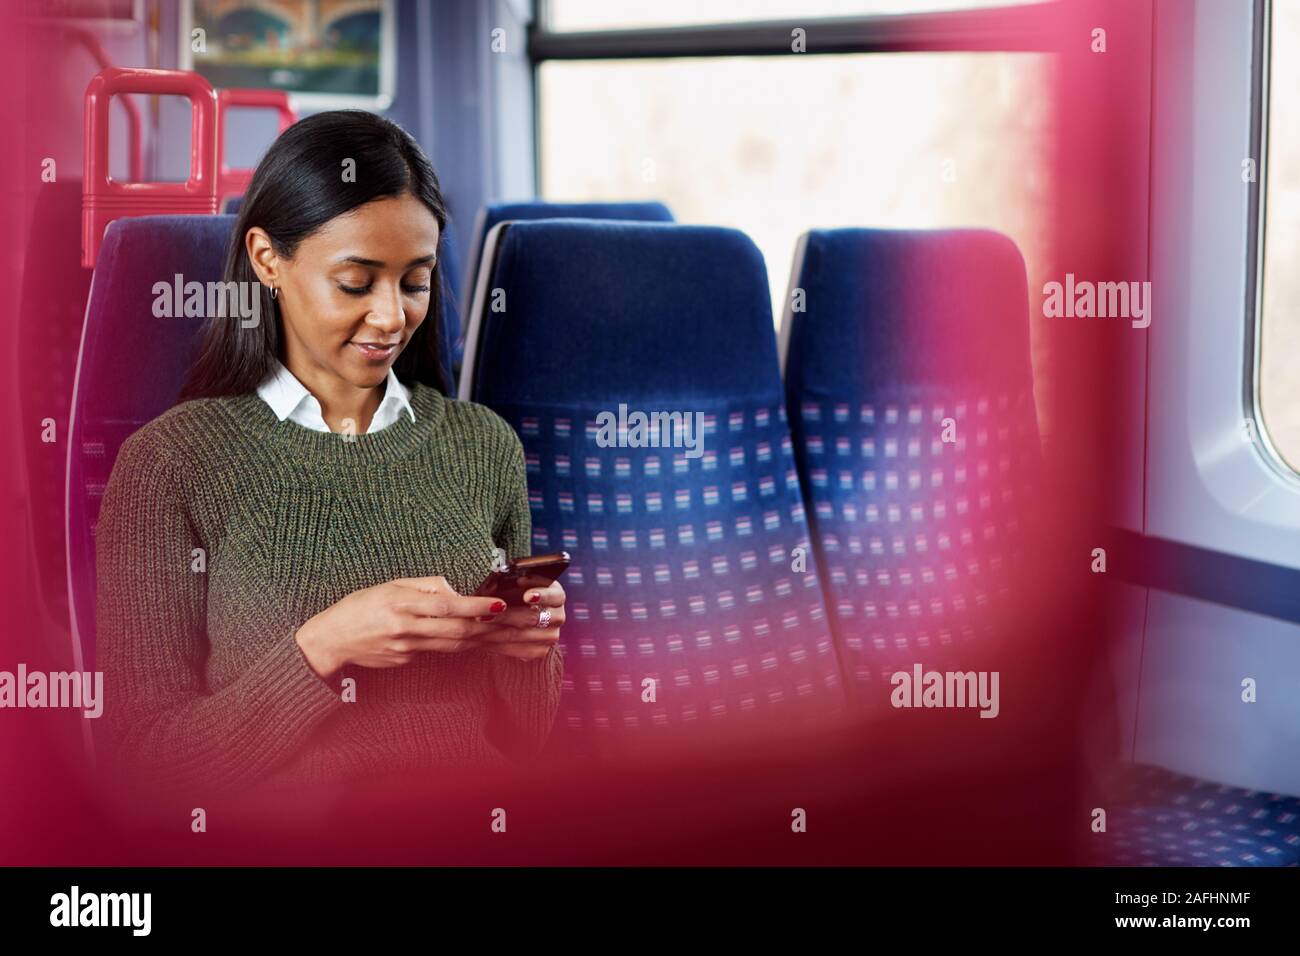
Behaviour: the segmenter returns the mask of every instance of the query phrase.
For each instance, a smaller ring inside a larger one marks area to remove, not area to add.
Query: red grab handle
[[[195,72],[130,68],[108,68],[91,79],[85,95],[85,148],[82,217],[82,266],[93,268],[106,228],[115,218],[159,214],[213,214],[217,213],[216,172],[216,95],[208,81]],[[191,158],[189,179],[183,183],[115,182],[109,176],[109,108],[112,95],[125,93],[186,96],[191,102]]]
[[[283,132],[297,121],[297,113],[292,109],[287,93],[277,90],[255,89],[223,89],[218,92],[217,138],[218,142],[218,200],[223,203],[227,197],[243,195],[246,191],[254,173],[253,169],[231,168],[226,165],[226,127],[229,108],[234,107],[249,107],[275,109],[279,115],[279,133]]]

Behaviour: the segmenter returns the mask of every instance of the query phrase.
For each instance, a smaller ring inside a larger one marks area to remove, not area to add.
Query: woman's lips
[[[396,351],[396,344],[394,344],[379,348],[356,342],[349,342],[350,346],[352,347],[366,359],[372,361],[383,361],[393,356]]]

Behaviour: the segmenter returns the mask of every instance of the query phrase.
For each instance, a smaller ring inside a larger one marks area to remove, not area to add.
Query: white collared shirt
[[[287,418],[307,428],[322,432],[332,431],[324,419],[319,401],[278,358],[274,360],[274,369],[258,387],[257,393],[272,408],[281,422]],[[398,420],[402,411],[406,412],[414,423],[415,417],[408,390],[399,382],[391,366],[387,375],[384,396],[371,421],[368,433],[377,432]]]

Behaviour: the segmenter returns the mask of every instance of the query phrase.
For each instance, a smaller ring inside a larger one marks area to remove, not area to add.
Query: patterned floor
[[[1098,862],[1104,865],[1131,866],[1208,866],[1255,867],[1300,866],[1300,797],[1249,791],[1190,778],[1156,767],[1136,766],[1127,777],[1119,802],[1108,813],[1106,840]]]

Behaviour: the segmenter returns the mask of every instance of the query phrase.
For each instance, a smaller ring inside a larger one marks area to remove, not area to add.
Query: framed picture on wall
[[[392,102],[395,71],[395,14],[393,0],[182,0],[179,66],[199,72],[217,88],[279,89],[291,93],[297,103],[306,108],[357,107],[385,110]]]

